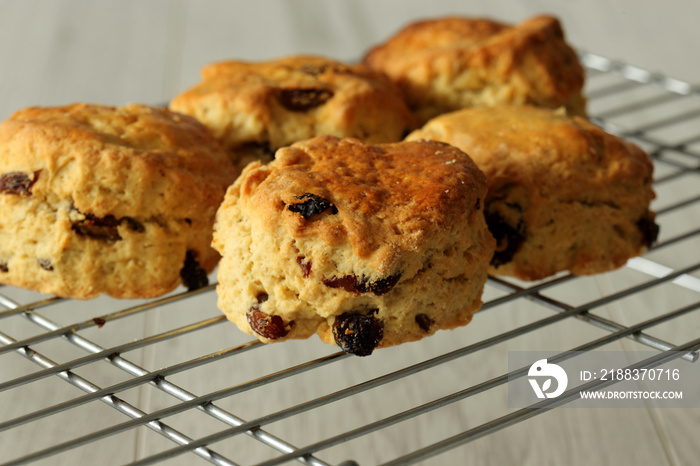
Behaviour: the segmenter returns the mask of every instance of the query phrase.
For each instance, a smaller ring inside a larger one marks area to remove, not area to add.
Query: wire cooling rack
[[[508,410],[503,399],[509,374],[505,365],[507,351],[541,349],[592,351],[613,347],[656,352],[641,364],[648,368],[677,357],[691,364],[698,358],[700,289],[700,89],[694,85],[588,53],[580,53],[588,72],[587,93],[591,115],[595,123],[644,147],[654,158],[657,221],[661,224],[660,242],[650,251],[620,270],[594,277],[559,276],[533,284],[491,277],[486,287],[483,307],[471,325],[414,343],[377,351],[367,359],[349,356],[315,339],[265,346],[241,333],[217,311],[214,285],[190,293],[180,289],[162,298],[146,301],[120,301],[104,298],[83,302],[54,298],[6,286],[0,290],[0,461],[7,463],[97,464],[212,463],[217,465],[302,463],[314,465],[383,463],[406,464],[435,458],[437,465],[451,451],[468,449],[473,441],[528,420],[572,399],[569,394],[538,408]],[[480,416],[464,416],[476,403],[481,406]],[[536,344],[550,340],[548,349]]]

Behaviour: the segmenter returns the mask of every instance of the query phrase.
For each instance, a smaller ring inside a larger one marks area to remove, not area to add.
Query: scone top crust
[[[322,134],[359,138],[371,143],[399,141],[409,130],[416,128],[416,122],[397,89],[384,76],[361,65],[351,66],[319,56],[296,55],[263,62],[227,61],[208,65],[201,70],[202,80],[199,84],[175,97],[170,104],[171,109],[193,116],[210,127],[229,150],[252,144],[264,145],[273,151],[281,147]]]
[[[584,79],[584,72],[573,49],[566,43],[561,25],[555,17],[537,16],[514,26],[486,19],[454,16],[421,21],[410,24],[384,43],[373,48],[366,54],[364,61],[369,67],[383,72],[400,87],[409,103],[422,122],[441,113],[466,107],[494,105],[500,103],[529,104],[551,108],[566,106],[571,114],[585,115],[585,101],[581,95]]]
[[[495,195],[501,187],[516,184],[525,188],[530,193],[537,193],[544,198],[552,197],[582,201],[594,201],[607,197],[616,204],[633,204],[639,201],[636,187],[648,186],[647,201],[653,198],[650,186],[654,168],[648,155],[636,145],[606,132],[599,127],[580,117],[570,117],[560,112],[529,106],[500,106],[491,108],[464,109],[432,119],[421,129],[410,134],[406,140],[433,139],[448,142],[465,151],[485,173],[489,183],[489,196]]]
[[[452,144],[469,154],[486,175],[489,185],[485,209],[486,222],[499,244],[491,261],[493,274],[514,276],[526,280],[538,280],[565,270],[578,275],[587,275],[609,271],[622,266],[629,258],[641,254],[656,241],[658,230],[650,204],[655,196],[652,186],[653,165],[649,156],[639,147],[605,131],[581,117],[568,117],[561,112],[526,106],[465,109],[434,118],[421,129],[408,136],[406,140],[436,139]]]
[[[23,173],[32,178],[31,195],[51,203],[69,200],[77,210],[99,216],[157,218],[165,213],[180,219],[199,219],[207,209],[215,208],[229,184],[235,179],[236,173],[224,150],[203,125],[192,118],[165,110],[134,104],[119,108],[84,104],[75,104],[61,107],[34,107],[18,111],[0,125],[0,174]]]
[[[366,262],[370,270],[385,276],[396,271],[403,255],[430,248],[432,243],[441,244],[471,213],[479,209],[486,187],[486,179],[469,157],[454,147],[438,142],[406,142],[376,145],[369,145],[353,139],[341,139],[330,136],[321,136],[278,150],[275,161],[266,166],[256,165],[248,167],[237,183],[242,205],[255,206],[267,232],[280,227],[295,238],[309,236],[320,237],[329,247],[349,243],[355,256]],[[332,204],[321,211],[306,218],[293,207],[309,200],[308,193]]]

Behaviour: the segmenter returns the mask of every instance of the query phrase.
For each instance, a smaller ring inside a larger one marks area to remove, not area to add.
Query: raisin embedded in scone
[[[176,96],[170,103],[170,109],[193,116],[208,126],[227,148],[235,162],[242,167],[254,160],[269,162],[278,148],[319,135],[329,135],[358,138],[370,143],[398,142],[417,125],[396,87],[382,75],[361,65],[348,65],[319,56],[291,56],[264,62],[229,61],[211,64],[202,69],[202,79],[200,83]]]
[[[173,289],[182,281],[189,289],[201,287],[220,258],[210,245],[216,209],[237,173],[220,144],[203,125],[190,117],[142,105],[130,105],[119,108],[95,105],[75,104],[62,107],[27,108],[19,111],[0,124],[0,282],[65,297],[88,299],[103,293],[118,298],[141,298],[157,296]]]
[[[242,330],[266,342],[308,337],[317,332],[324,342],[334,343],[348,353],[365,356],[377,348],[420,339],[437,331],[467,324],[481,304],[481,296],[495,244],[482,215],[487,181],[469,157],[455,148],[439,142],[407,142],[370,145],[355,139],[320,136],[278,150],[275,160],[267,165],[252,162],[229,190],[217,214],[213,245],[222,255],[218,276],[219,308]]]
[[[401,90],[410,107],[421,123],[440,114],[464,108],[510,104],[527,104],[550,108],[565,107],[570,114],[585,116],[585,100],[582,94],[584,72],[576,53],[566,42],[559,20],[548,16],[537,16],[514,26],[486,19],[452,16],[421,21],[410,24],[382,44],[376,46],[365,55],[364,63],[371,68],[385,73]]]
[[[527,106],[502,106],[491,108],[465,109],[434,118],[421,129],[410,134],[406,140],[438,140],[454,145],[467,153],[485,173],[489,183],[489,192],[485,202],[486,221],[498,244],[492,262],[492,274],[514,276],[524,280],[538,280],[565,270],[580,275],[599,273],[620,267],[631,257],[641,254],[656,240],[658,230],[650,204],[654,197],[652,186],[653,165],[648,155],[635,145],[608,133],[583,118],[566,116],[561,112]]]

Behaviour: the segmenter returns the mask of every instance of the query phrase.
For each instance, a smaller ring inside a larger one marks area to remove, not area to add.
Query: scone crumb
[[[470,158],[456,147],[434,141],[406,142],[372,145],[356,139],[321,136],[280,149],[275,160],[266,165],[249,166],[229,190],[218,212],[213,245],[223,255],[218,272],[218,306],[239,329],[267,343],[307,338],[316,333],[322,340],[356,356],[367,356],[375,350],[428,337],[438,330],[466,325],[479,307],[495,242],[487,228],[482,205],[487,193],[487,179]]]

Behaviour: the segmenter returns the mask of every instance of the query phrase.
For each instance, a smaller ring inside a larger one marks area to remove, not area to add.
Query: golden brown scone
[[[268,343],[319,334],[322,339],[356,355],[368,355],[376,348],[421,339],[439,330],[467,324],[481,304],[481,297],[495,243],[488,231],[482,212],[487,180],[470,159],[452,146],[435,142],[409,142],[369,145],[358,140],[321,136],[280,149],[269,165],[250,164],[229,191],[217,215],[213,246],[223,255],[218,274],[219,307],[240,329]]]
[[[504,104],[528,104],[551,108],[565,107],[570,114],[585,116],[585,100],[581,93],[584,81],[584,72],[575,51],[566,43],[561,26],[557,19],[547,16],[538,16],[513,26],[489,20],[460,17],[447,17],[411,23],[384,43],[373,48],[364,56],[364,63],[371,68],[384,73],[401,89],[410,107],[422,124],[434,116],[463,108]]]
[[[65,297],[88,299],[103,293],[119,298],[153,297],[173,290],[182,280],[190,289],[203,285],[220,257],[210,246],[215,213],[228,187],[235,179],[236,173],[223,148],[202,124],[189,117],[141,105],[130,105],[119,108],[82,104],[61,107],[29,108],[18,111],[0,125],[0,282]]]
[[[659,230],[649,206],[654,194],[651,186],[653,166],[648,155],[635,145],[606,132],[582,118],[566,116],[561,112],[527,106],[466,109],[437,117],[408,136],[407,140],[433,139],[449,143],[465,151],[486,174],[489,184],[485,215],[491,231],[499,242],[492,263],[492,273],[513,276],[526,280],[537,280],[566,270],[579,275],[599,273],[622,266],[630,258],[644,252],[656,239]]]
[[[269,161],[278,148],[319,135],[329,135],[358,138],[370,143],[397,142],[416,126],[415,120],[396,88],[384,76],[361,65],[349,66],[339,62],[318,56],[291,56],[265,62],[228,61],[209,65],[201,70],[202,82],[175,97],[170,104],[170,109],[193,116],[208,126],[230,151],[236,163],[242,166],[255,159]]]

